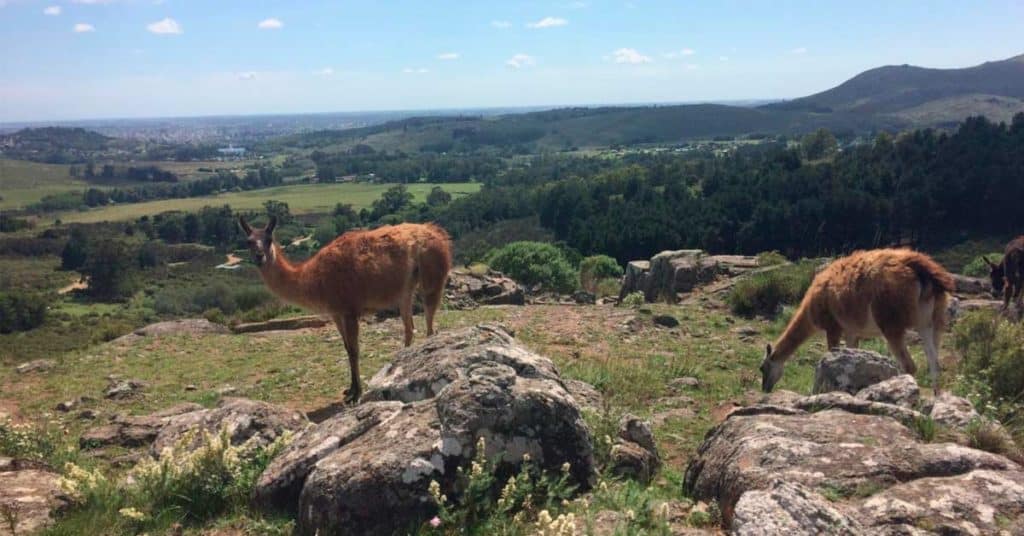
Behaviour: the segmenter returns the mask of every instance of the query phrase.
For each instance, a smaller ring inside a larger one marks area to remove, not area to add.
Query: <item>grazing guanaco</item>
[[[992,263],[987,257],[982,257],[984,261],[990,268],[990,277],[994,296],[1003,293],[1003,310],[1007,309],[1012,297],[1018,309],[1022,307],[1022,289],[1024,289],[1024,236],[1019,236],[1008,243],[1004,251],[1004,256],[999,264]]]
[[[351,386],[344,394],[346,403],[357,402],[361,395],[359,364],[359,318],[365,313],[397,306],[404,326],[404,345],[409,347],[413,338],[413,295],[418,286],[423,301],[428,336],[432,335],[434,318],[441,301],[451,265],[451,243],[448,234],[441,228],[432,224],[405,224],[381,227],[373,230],[349,231],[323,247],[311,258],[301,263],[290,262],[272,237],[277,221],[273,216],[264,229],[253,229],[240,215],[238,224],[247,235],[253,261],[257,266],[262,279],[272,292],[285,301],[330,316],[341,334],[348,357],[351,376]]]
[[[927,255],[907,249],[881,249],[868,251],[859,251],[835,261],[815,276],[800,305],[784,331],[773,345],[767,345],[764,359],[760,367],[762,374],[762,390],[770,392],[782,375],[785,362],[803,342],[818,331],[825,331],[828,349],[837,348],[842,336],[849,347],[856,348],[862,338],[883,335],[891,353],[897,357],[905,372],[915,374],[916,367],[907,349],[904,339],[907,329],[916,329],[922,340],[935,390],[939,389],[939,368],[938,357],[941,335],[945,326],[948,295],[955,290],[954,280],[948,272]]]

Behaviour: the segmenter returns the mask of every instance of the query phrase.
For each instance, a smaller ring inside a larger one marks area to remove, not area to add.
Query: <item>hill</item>
[[[416,117],[364,128],[299,134],[275,140],[274,145],[324,149],[351,149],[359,145],[367,145],[377,150],[426,151],[440,152],[473,150],[486,147],[529,150],[540,149],[555,150],[655,143],[674,143],[725,136],[736,137],[753,134],[797,134],[824,127],[834,130],[866,131],[881,128],[900,128],[905,122],[898,118],[879,118],[855,114],[824,114],[772,110],[715,104],[582,108],[569,108],[494,117]]]
[[[83,162],[90,154],[110,148],[114,139],[95,132],[81,128],[55,127],[43,127],[39,128],[25,128],[6,136],[0,136],[0,154],[6,158],[58,164]]]
[[[915,125],[930,124],[960,119],[967,115],[980,113],[999,116],[991,119],[1001,119],[1007,110],[1024,111],[1024,54],[1004,60],[987,62],[973,67],[953,69],[937,69],[906,65],[880,67],[866,71],[831,89],[802,98],[761,106],[763,110],[798,112],[833,113],[843,112],[864,115],[889,115],[902,118]]]

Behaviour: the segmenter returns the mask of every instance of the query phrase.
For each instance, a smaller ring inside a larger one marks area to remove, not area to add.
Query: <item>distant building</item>
[[[228,158],[241,158],[245,156],[246,150],[244,147],[235,147],[229,143],[229,147],[217,149],[218,151],[223,157]]]

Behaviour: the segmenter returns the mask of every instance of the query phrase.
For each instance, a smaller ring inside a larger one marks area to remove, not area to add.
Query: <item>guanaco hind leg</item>
[[[358,315],[350,314],[334,317],[334,320],[342,336],[349,363],[351,379],[350,388],[343,392],[345,403],[354,403],[358,401],[361,395],[361,391],[359,367],[359,345],[358,341],[359,329]]]

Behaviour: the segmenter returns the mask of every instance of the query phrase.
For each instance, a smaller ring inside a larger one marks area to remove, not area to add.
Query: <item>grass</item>
[[[272,199],[288,203],[292,214],[327,213],[338,203],[352,204],[356,210],[370,206],[391,184],[344,183],[340,184],[305,184],[287,185],[273,188],[223,194],[204,197],[166,200],[109,206],[81,212],[67,212],[55,216],[66,222],[90,222],[132,220],[143,216],[169,211],[194,211],[206,206],[216,206],[228,204],[235,209],[261,209],[264,201]],[[418,202],[424,201],[432,186],[440,186],[457,197],[479,191],[480,185],[475,183],[456,183],[436,184],[416,183],[407,186]]]

